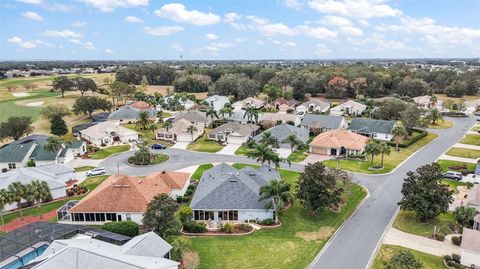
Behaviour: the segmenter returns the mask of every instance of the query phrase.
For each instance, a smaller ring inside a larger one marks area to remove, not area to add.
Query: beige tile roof
[[[140,110],[148,109],[150,108],[149,104],[143,101],[137,101],[129,105],[132,107]]]
[[[463,230],[461,248],[469,251],[474,252],[480,255],[480,231],[478,231],[471,229],[467,228],[463,228]]]
[[[347,149],[358,150],[363,150],[368,140],[368,138],[364,136],[357,134],[347,130],[342,130],[333,130],[322,133],[315,137],[310,144],[310,146],[325,148],[339,148],[343,147]]]

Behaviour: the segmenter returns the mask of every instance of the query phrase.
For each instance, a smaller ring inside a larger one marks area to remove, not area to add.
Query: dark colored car
[[[166,149],[166,146],[165,146],[161,144],[154,144],[150,147],[153,149],[158,149],[163,150],[161,149]]]

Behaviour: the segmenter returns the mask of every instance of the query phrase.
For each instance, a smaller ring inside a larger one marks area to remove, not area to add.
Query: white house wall
[[[480,267],[480,253],[474,253],[470,251],[463,249],[462,248],[461,260],[461,264],[469,267],[473,264],[479,267]]]

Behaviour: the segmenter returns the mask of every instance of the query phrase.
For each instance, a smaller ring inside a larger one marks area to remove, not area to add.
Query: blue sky
[[[189,60],[208,59],[320,59],[454,57],[480,57],[480,0],[273,0],[269,1],[239,0],[166,1],[150,0],[4,0],[0,3],[0,59],[29,60],[33,59],[72,60],[116,59],[121,60],[151,59],[158,60],[185,59]]]

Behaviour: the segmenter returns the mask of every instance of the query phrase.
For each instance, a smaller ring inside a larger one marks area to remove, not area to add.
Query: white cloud
[[[384,0],[315,0],[311,0],[307,2],[311,8],[321,13],[341,15],[342,16],[361,19],[375,18],[390,17],[394,17],[402,14],[401,10],[395,9],[384,3]]]
[[[127,22],[132,23],[142,23],[145,22],[141,19],[137,17],[133,16],[128,16],[123,19]]]
[[[57,3],[56,1],[52,0],[45,0],[47,1],[41,0],[16,0],[19,2],[23,2],[21,3],[36,5],[40,6],[45,9],[50,11],[63,12],[68,12],[76,8],[72,5],[68,4]]]
[[[35,40],[35,43],[48,47],[55,48],[56,46],[42,40],[37,40],[39,39]]]
[[[15,36],[10,38],[9,37],[8,42],[13,43],[21,43],[22,41],[23,40],[19,37]]]
[[[24,48],[29,49],[36,47],[37,47],[37,44],[33,42],[26,41],[26,42],[21,43],[20,46]]]
[[[272,43],[278,45],[282,44],[281,43],[281,41],[277,40],[272,40]]]
[[[117,8],[128,8],[133,7],[148,6],[149,2],[149,0],[81,0],[79,1],[86,3],[84,4],[90,5],[99,10],[102,12],[111,12],[115,10]]]
[[[172,20],[176,22],[186,23],[190,23],[196,25],[208,25],[215,24],[221,21],[219,16],[210,12],[206,13],[195,10],[187,10],[183,4],[177,3],[171,3],[163,6],[159,9],[155,11],[155,14],[160,17]]]
[[[232,43],[213,43],[205,47],[206,50],[213,52],[219,51],[221,49],[234,47],[236,45]]]
[[[28,19],[35,21],[43,21],[43,17],[38,14],[38,13],[30,11],[22,13],[22,16]]]
[[[334,31],[328,29],[324,27],[319,27],[303,26],[299,26],[298,29],[304,33],[306,35],[313,38],[320,39],[333,39],[337,38],[338,34]]]
[[[82,36],[82,34],[66,29],[61,31],[57,30],[48,30],[43,33],[43,35],[53,37],[72,38],[81,38]]]
[[[248,38],[236,38],[233,40],[237,43],[240,43],[248,41]]]
[[[330,53],[332,51],[325,45],[320,43],[319,45],[318,43],[315,51],[315,54],[321,55]]]
[[[294,42],[286,42],[285,45],[287,46],[294,47],[298,45]]]
[[[333,16],[329,15],[329,16],[322,17],[324,18],[320,21],[323,24],[331,26],[351,26],[352,24],[352,22],[348,19],[343,17],[337,16]]]
[[[218,38],[219,37],[215,34],[211,33],[207,33],[205,36],[206,39],[211,40],[217,40]]]
[[[79,27],[83,27],[87,25],[87,23],[83,21],[76,21],[72,23],[71,26],[74,27],[78,28]]]
[[[180,26],[161,26],[159,27],[152,28],[150,27],[144,27],[144,30],[146,34],[157,36],[167,36],[184,30],[184,28]]]
[[[363,35],[363,31],[359,28],[352,26],[343,26],[339,28],[339,29],[341,33],[347,36],[361,36]]]
[[[171,46],[174,50],[181,52],[183,51],[183,47],[178,43],[172,43]]]
[[[258,40],[255,42],[259,45],[264,45],[265,44],[262,40]]]
[[[17,0],[17,2],[20,2],[28,4],[41,4],[42,2],[42,0]]]
[[[95,48],[94,44],[91,42],[86,42],[81,45],[83,46],[87,49],[90,50],[94,50]]]
[[[286,6],[295,10],[299,10],[303,8],[305,5],[305,3],[303,1],[299,0],[283,0],[283,4]]]
[[[267,19],[254,16],[247,16],[246,18],[252,22],[252,27],[258,29],[263,35],[268,36],[283,35],[287,35],[292,36],[296,34],[295,30],[282,23],[270,23]]]
[[[224,16],[223,22],[224,21],[226,23],[231,23],[236,21],[240,19],[241,19],[241,15],[238,14],[234,12],[229,12],[231,13],[226,13]]]
[[[113,54],[113,51],[110,49],[104,49],[104,52],[108,54]]]

